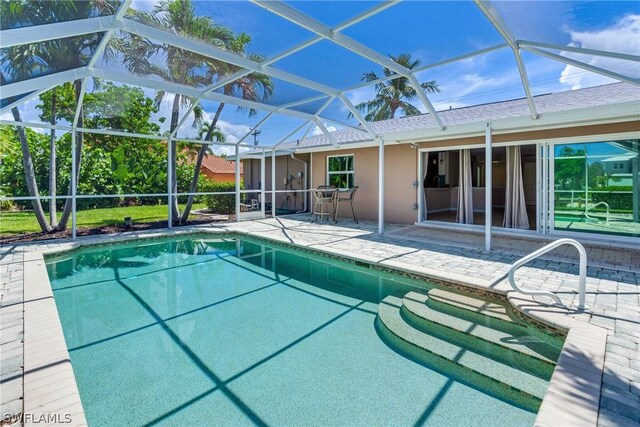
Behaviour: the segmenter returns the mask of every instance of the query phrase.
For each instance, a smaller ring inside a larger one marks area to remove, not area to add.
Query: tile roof
[[[222,174],[235,174],[235,161],[230,161],[218,156],[206,154],[204,158],[202,163],[202,167],[207,169],[213,173]],[[244,164],[240,163],[240,172],[242,175],[243,169],[243,165]]]
[[[640,88],[627,83],[615,83],[612,84],[568,91],[534,96],[537,111],[541,115],[548,113],[630,102],[640,102]],[[457,125],[520,117],[526,117],[530,115],[526,98],[510,100],[458,108],[438,112],[443,124],[448,127]],[[370,123],[376,133],[387,134],[422,129],[436,129],[436,124],[428,113],[415,116],[392,119]],[[339,144],[345,144],[371,141],[371,136],[364,131],[348,128],[331,132]],[[282,144],[278,148],[286,149],[331,146],[330,141],[323,135],[317,135],[303,139],[298,145],[295,141],[289,141]]]

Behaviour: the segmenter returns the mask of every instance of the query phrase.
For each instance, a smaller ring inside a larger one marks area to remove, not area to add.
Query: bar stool
[[[350,203],[354,222],[358,223],[357,217],[354,205],[354,199],[358,186],[355,186],[345,191],[340,191],[336,193],[335,199],[335,203],[334,222],[337,223],[338,215],[338,209],[340,201]]]
[[[334,200],[336,192],[335,187],[331,186],[319,186],[318,188],[312,190],[315,200],[312,220],[316,222],[318,215],[322,221],[322,217],[328,216],[326,217],[333,216],[335,219],[335,204]]]

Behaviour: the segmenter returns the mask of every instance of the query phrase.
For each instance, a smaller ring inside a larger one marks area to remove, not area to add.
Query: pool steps
[[[513,333],[497,330],[482,324],[459,318],[453,315],[440,311],[429,306],[427,295],[411,292],[404,296],[401,314],[405,321],[418,330],[455,342],[464,341],[466,346],[473,351],[498,359],[503,363],[526,370],[547,380],[551,377],[554,367],[553,358],[550,354],[552,351],[546,343],[528,334],[526,328]],[[544,353],[549,354],[547,358]]]
[[[516,336],[529,335],[540,338],[541,344],[547,341],[547,345],[536,348],[546,358],[553,361],[557,360],[561,352],[563,341],[557,339],[555,343],[549,343],[549,335],[532,325],[526,325],[518,322],[517,318],[513,317],[505,306],[495,303],[440,289],[431,289],[428,294],[427,304],[432,308],[442,311],[459,318]]]
[[[537,339],[526,326],[514,323],[505,308],[501,305],[446,291],[433,289],[426,295],[411,291],[403,297],[388,296],[379,305],[376,325],[381,336],[388,344],[417,361],[444,372],[458,380],[508,400],[531,411],[537,411],[546,391],[559,349]]]

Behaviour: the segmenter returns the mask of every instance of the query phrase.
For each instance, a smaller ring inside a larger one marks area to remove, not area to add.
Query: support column
[[[541,207],[542,211],[542,234],[549,234],[549,217],[550,213],[549,192],[549,188],[548,188],[550,176],[549,169],[549,162],[548,149],[549,147],[547,143],[542,143],[542,203]]]
[[[384,142],[383,138],[378,136],[379,150],[379,178],[378,183],[379,187],[378,202],[378,234],[384,234],[384,190],[385,176],[384,153]]]
[[[265,209],[266,201],[265,194],[266,196],[265,190],[266,186],[265,179],[265,151],[263,148],[262,152],[262,156],[260,160],[260,185],[261,195],[260,202],[261,216],[264,220],[265,216]]]
[[[275,218],[276,216],[276,153],[275,149],[272,149],[271,165],[272,195],[272,217]]]
[[[487,122],[485,133],[485,250],[490,251],[492,247],[492,236],[491,232],[492,220],[492,139],[491,124]]]
[[[76,133],[74,128],[71,137],[71,151],[72,153],[71,178],[70,182],[71,186],[71,201],[72,209],[71,213],[72,219],[72,238],[74,241],[77,237],[77,219],[76,204],[77,180],[77,170],[76,163],[77,159],[76,148]]]
[[[235,208],[236,222],[238,222],[240,217],[240,195],[241,197],[240,188],[240,160],[239,147],[237,144],[235,147]]]
[[[636,222],[640,222],[640,154],[640,144],[638,140],[633,142],[632,150],[636,155],[632,160],[632,190],[633,194],[632,197],[633,203],[632,201],[633,221]]]
[[[172,186],[173,176],[173,170],[171,166],[173,162],[173,159],[171,147],[172,143],[170,138],[167,144],[167,183],[168,217],[168,228],[171,229],[173,225],[173,213],[172,206],[173,200],[172,196],[173,190]]]
[[[311,152],[310,155],[309,169],[309,173],[307,189],[310,190],[313,188],[313,152]],[[308,202],[307,206],[309,207],[308,212],[312,213],[313,212],[314,202],[313,192],[308,190],[304,197],[308,197]],[[307,177],[304,178],[307,179]]]

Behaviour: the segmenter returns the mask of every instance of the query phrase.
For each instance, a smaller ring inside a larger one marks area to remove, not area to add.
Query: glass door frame
[[[541,221],[537,229],[538,234],[606,242],[617,241],[623,243],[639,244],[640,238],[616,234],[598,233],[555,229],[555,149],[556,145],[573,144],[585,144],[603,142],[610,140],[640,139],[640,134],[631,132],[626,133],[593,135],[573,137],[567,137],[545,140],[540,140],[536,143],[538,147],[537,154],[540,161],[537,170],[538,176],[538,199],[539,203],[537,208],[538,216]]]

